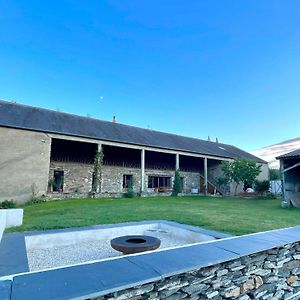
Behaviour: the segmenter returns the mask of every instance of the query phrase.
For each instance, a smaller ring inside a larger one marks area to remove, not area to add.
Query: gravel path
[[[27,250],[27,254],[30,271],[34,271],[74,264],[113,257],[121,256],[123,254],[111,248],[110,244],[110,240],[93,241],[65,246],[47,248],[45,249],[35,249]],[[159,238],[161,241],[161,245],[159,249],[184,245],[190,243],[186,240],[171,237],[168,232],[160,230],[150,230],[145,232],[146,235],[150,235]]]

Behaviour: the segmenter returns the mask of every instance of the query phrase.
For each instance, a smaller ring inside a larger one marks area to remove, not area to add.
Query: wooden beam
[[[288,171],[298,166],[300,166],[300,162],[298,163],[297,163],[294,165],[285,169],[283,169],[283,173]]]

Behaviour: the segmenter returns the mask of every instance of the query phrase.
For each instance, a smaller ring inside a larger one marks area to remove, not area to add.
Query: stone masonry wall
[[[49,180],[53,178],[54,170],[59,170],[64,171],[64,193],[73,193],[76,191],[77,194],[86,194],[90,192],[92,187],[93,164],[87,164],[63,162],[57,162],[51,161],[49,172]],[[101,190],[103,194],[119,194],[124,192],[123,185],[123,175],[133,175],[134,188],[135,192],[139,192],[141,187],[141,170],[137,168],[131,168],[112,166],[105,166],[102,167],[102,179]],[[183,192],[190,193],[192,189],[200,189],[200,174],[195,172],[180,172],[180,176],[184,178]],[[150,194],[154,192],[154,188],[148,188],[148,176],[167,176],[171,177],[171,182],[173,185],[175,170],[158,170],[147,169],[145,172],[145,177],[144,182],[145,192]]]
[[[90,192],[92,188],[92,179],[94,166],[91,164],[69,163],[63,162],[55,162],[51,161],[50,165],[49,174],[49,179],[52,179],[54,174],[54,170],[64,171],[64,190],[63,188],[64,193],[71,193],[86,194]]]
[[[136,299],[166,299],[170,300],[185,299],[210,299],[214,300],[225,299],[235,299],[242,300],[257,299],[259,300],[300,299],[300,242],[292,244],[289,244],[283,247],[273,249],[248,256],[245,256],[238,259],[170,277],[154,282],[95,298],[92,300],[103,300],[114,299],[119,300]]]
[[[122,193],[123,191],[123,175],[133,175],[133,187],[135,192],[138,192],[140,190],[141,178],[141,173],[140,169],[134,168],[130,168],[111,166],[103,166],[101,191],[103,192],[101,193]]]
[[[134,190],[139,193],[141,186],[141,170],[137,168],[129,168],[110,166],[103,166],[102,185],[102,193],[119,193],[123,192],[123,175],[133,175],[134,186]],[[192,188],[199,188],[200,179],[200,175],[198,173],[184,172],[180,172],[180,174],[184,179],[184,189],[186,192],[190,192]],[[175,171],[169,170],[156,170],[146,169],[145,172],[145,178],[144,182],[145,192],[151,193],[155,190],[148,187],[148,176],[154,175],[155,176],[171,176],[171,182],[173,183]]]

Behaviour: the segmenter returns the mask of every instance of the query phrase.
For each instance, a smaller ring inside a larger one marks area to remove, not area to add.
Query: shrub
[[[2,209],[6,209],[15,208],[16,206],[15,202],[14,202],[11,200],[5,200],[1,203],[0,204],[0,208]]]
[[[269,192],[271,193],[267,193],[266,198],[269,199],[277,199],[277,198],[276,194]]]
[[[133,179],[130,179],[128,182],[127,187],[127,191],[128,192],[124,193],[124,197],[127,198],[131,198],[135,197],[135,195],[133,187]]]
[[[177,196],[179,192],[180,194],[182,190],[180,175],[179,170],[176,170],[175,172],[175,176],[173,186],[172,196]]]
[[[38,204],[46,202],[46,199],[38,199],[34,198],[36,199],[31,199],[30,201],[26,202],[26,205]]]
[[[256,180],[255,183],[255,191],[261,194],[262,195],[267,192],[269,191],[270,186],[270,182],[268,180],[264,180],[262,181]]]

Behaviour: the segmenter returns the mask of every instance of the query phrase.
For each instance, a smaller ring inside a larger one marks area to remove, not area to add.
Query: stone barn
[[[266,179],[268,175],[268,166],[266,162],[240,149],[235,146],[146,129],[101,120],[3,101],[0,102],[0,201],[11,200],[21,203],[33,197],[38,197],[42,196],[59,198],[81,196],[90,194],[95,180],[95,155],[100,152],[105,154],[101,166],[101,180],[96,196],[119,196],[126,192],[129,182],[133,182],[133,187],[136,192],[142,195],[166,194],[171,193],[175,170],[180,170],[183,193],[192,194],[205,193],[217,193],[224,194],[226,190],[217,184],[217,179],[221,174],[220,165],[222,161],[237,158],[245,158],[254,160],[263,166],[259,179]]]
[[[282,177],[282,193],[284,205],[291,205],[300,208],[300,149],[287,153],[276,158],[280,160],[280,169]]]

